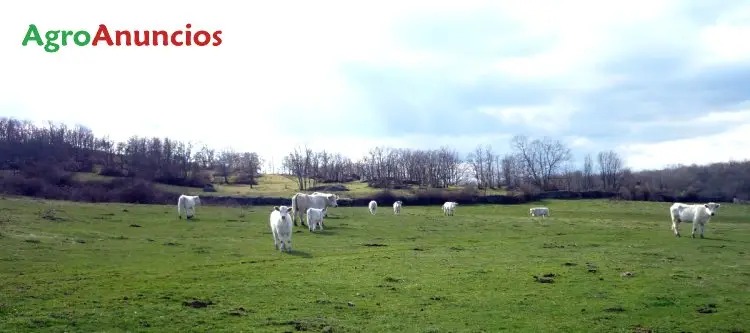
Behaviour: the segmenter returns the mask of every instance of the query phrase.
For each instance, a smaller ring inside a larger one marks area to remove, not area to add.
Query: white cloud
[[[628,124],[631,134],[641,134],[656,130],[672,129],[676,129],[687,132],[703,129],[714,128],[723,128],[745,124],[750,124],[750,109],[746,110],[730,111],[716,111],[710,112],[698,117],[679,118],[675,117],[650,121],[632,122]]]
[[[589,148],[594,145],[594,142],[586,137],[572,136],[573,137],[568,137],[566,138],[566,142],[574,149],[582,148],[584,149]]]
[[[695,56],[695,70],[726,61],[730,55],[735,59],[750,59],[750,54],[739,53],[738,48],[730,49],[731,41],[738,44],[738,36],[744,32],[742,27],[722,25],[722,30],[732,34],[722,39],[727,42],[718,47],[725,47],[713,53],[699,52],[710,46],[696,36],[680,13],[686,2],[673,0],[655,1],[606,2],[591,0],[581,0],[561,2],[539,0],[504,2],[484,10],[496,12],[498,17],[517,23],[518,34],[529,40],[545,40],[549,42],[544,49],[534,54],[509,57],[498,57],[488,62],[478,62],[474,59],[455,59],[463,65],[454,64],[451,68],[458,67],[463,75],[459,80],[466,81],[489,75],[515,79],[524,82],[535,80],[556,86],[558,94],[549,104],[534,106],[511,106],[500,109],[491,107],[480,108],[480,112],[494,115],[504,122],[515,123],[542,123],[545,130],[561,130],[578,112],[574,97],[623,82],[624,78],[602,73],[601,65],[626,54],[656,47],[673,46]],[[571,100],[560,104],[559,100]]]
[[[651,131],[674,129],[686,132],[695,131],[702,129],[718,129],[717,134],[697,136],[689,138],[650,143],[643,142],[623,144],[618,148],[626,157],[628,166],[636,170],[660,168],[676,164],[707,164],[711,163],[750,159],[750,151],[746,149],[750,143],[750,135],[747,134],[750,129],[750,109],[727,111],[717,111],[709,112],[702,116],[693,118],[685,118],[651,121],[631,125],[631,134],[642,135]]]
[[[549,105],[508,107],[480,107],[477,111],[495,117],[505,124],[522,124],[527,125],[532,128],[536,128],[544,131],[548,133],[555,134],[568,127],[570,116],[577,110],[567,103],[561,102]]]
[[[734,126],[722,133],[685,139],[651,143],[642,143],[623,145],[620,149],[624,154],[628,166],[636,170],[660,168],[675,164],[706,164],[733,160],[737,161],[750,159],[750,150],[746,149],[750,144],[750,123],[746,123]]]
[[[750,43],[741,42],[750,36],[750,5],[728,13],[724,16],[719,18],[716,23],[703,29],[698,35],[699,44],[703,54],[699,63],[706,65],[722,64],[747,61],[750,57]]]
[[[642,25],[651,24],[669,18],[678,3],[674,1],[648,1],[608,2],[592,0],[579,0],[562,2],[556,1],[538,0],[536,1],[516,1],[506,2],[497,10],[499,14],[519,24],[519,28],[530,38],[550,38],[554,41],[547,50],[531,56],[506,58],[498,61],[490,68],[505,74],[526,78],[573,78],[580,77],[581,71],[591,72],[603,57],[611,56],[612,50],[617,50],[621,41],[616,39],[624,30]],[[646,6],[650,10],[642,10]]]

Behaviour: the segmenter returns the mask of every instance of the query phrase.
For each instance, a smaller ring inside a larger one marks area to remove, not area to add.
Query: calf
[[[720,207],[720,204],[712,202],[705,204],[692,204],[674,203],[670,208],[670,214],[672,222],[672,226],[671,227],[676,237],[681,237],[678,229],[680,222],[692,222],[692,232],[691,236],[695,239],[695,233],[698,226],[700,226],[700,238],[704,238],[704,230],[705,226]]]
[[[186,220],[192,218],[195,214],[195,207],[200,204],[200,200],[199,196],[190,196],[182,194],[178,199],[177,210],[179,219],[183,218],[181,210],[184,208],[185,212]]]
[[[530,208],[530,215],[533,216],[543,216],[541,217],[549,216],[549,208],[545,207],[533,207],[535,208]]]
[[[309,231],[312,232],[316,230],[317,226],[319,226],[321,231],[324,231],[323,225],[323,221],[326,214],[327,208],[320,209],[318,208],[308,208],[306,212],[307,223]]]
[[[373,215],[377,214],[376,213],[377,206],[377,202],[373,200],[369,202],[368,207],[369,212]]]
[[[402,201],[395,201],[393,205],[394,214],[397,215],[399,215],[401,210],[402,205]]]
[[[293,226],[289,212],[289,207],[285,206],[275,206],[273,211],[271,212],[269,220],[275,247],[278,250],[290,252],[292,251],[292,230]]]

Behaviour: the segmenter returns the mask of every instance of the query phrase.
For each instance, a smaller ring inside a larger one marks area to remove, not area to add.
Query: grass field
[[[269,207],[233,208],[199,206],[195,221],[178,220],[173,206],[76,203],[7,198],[0,201],[0,332],[291,332],[303,330],[314,332],[645,332],[735,332],[750,331],[750,206],[725,205],[706,229],[706,239],[691,239],[688,225],[681,225],[682,238],[675,238],[669,229],[668,203],[589,201],[548,201],[552,217],[536,220],[527,216],[529,205],[459,206],[454,217],[444,217],[439,207],[404,207],[401,216],[393,216],[389,207],[382,207],[376,216],[370,216],[365,207],[333,208],[324,233],[312,234],[300,228],[293,236],[294,254],[276,253],[268,225]]]
[[[297,181],[293,176],[276,174],[267,174],[257,179],[259,184],[252,187],[248,185],[240,185],[232,184],[228,185],[214,184],[215,188],[218,192],[203,192],[202,189],[161,184],[156,184],[156,186],[171,192],[207,196],[220,196],[253,197],[263,196],[268,197],[290,197],[299,191]],[[355,198],[370,196],[382,190],[380,189],[368,187],[367,184],[359,181],[340,183],[347,187],[350,191],[334,192],[342,197]],[[115,177],[102,176],[94,173],[76,173],[76,178],[80,180],[110,180]],[[408,196],[412,194],[412,190],[391,190],[394,194],[399,195]],[[488,190],[486,194],[492,195],[499,194],[506,194],[505,190]],[[453,187],[446,190],[459,191],[463,188],[457,187]],[[320,186],[329,186],[335,184],[317,184]],[[486,193],[481,190],[481,194]]]

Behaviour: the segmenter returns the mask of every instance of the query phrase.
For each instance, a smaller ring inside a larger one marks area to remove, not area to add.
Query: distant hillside
[[[252,186],[243,184],[224,184],[220,181],[213,181],[210,186],[216,191],[204,191],[204,187],[197,187],[179,186],[155,183],[157,187],[170,192],[199,194],[205,196],[268,197],[290,197],[299,191],[295,177],[290,175],[269,174],[267,175],[257,175],[256,180],[257,184]],[[317,185],[307,188],[304,192],[308,193],[317,191],[335,193],[342,197],[353,198],[359,198],[371,196],[384,190],[371,187],[365,182],[357,181],[338,183],[314,183]],[[75,173],[75,179],[83,181],[110,181],[117,177],[102,176],[95,173],[80,173]],[[407,186],[401,189],[389,191],[395,195],[404,196],[410,196],[429,189],[416,186]],[[440,190],[450,192],[463,191],[465,187],[456,186]],[[500,190],[491,190],[488,194],[504,194],[507,192]]]
[[[580,169],[572,167],[571,150],[558,140],[547,138],[531,140],[520,135],[512,140],[513,152],[502,156],[495,154],[489,146],[478,146],[475,152],[464,158],[448,147],[432,150],[374,148],[360,160],[354,161],[339,154],[296,148],[282,161],[281,174],[260,175],[263,158],[254,152],[217,151],[205,146],[198,149],[191,144],[164,138],[132,137],[124,142],[115,142],[105,137],[97,137],[87,127],[52,124],[42,127],[14,119],[0,118],[0,189],[3,193],[98,201],[125,197],[134,202],[150,202],[156,198],[164,199],[175,193],[201,193],[205,196],[266,197],[288,197],[297,192],[327,191],[351,198],[362,198],[386,192],[398,196],[431,196],[439,198],[461,194],[470,197],[501,194],[528,195],[551,191],[616,193],[620,198],[638,200],[730,201],[735,197],[744,200],[750,199],[750,161],[719,163],[704,166],[681,166],[662,170],[631,172],[621,157],[611,150],[587,156]],[[478,183],[464,186],[467,173]]]

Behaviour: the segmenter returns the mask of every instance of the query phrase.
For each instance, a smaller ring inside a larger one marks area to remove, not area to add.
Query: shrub
[[[622,187],[618,193],[618,197],[623,200],[632,200],[633,198],[632,192],[628,189],[624,187]]]
[[[29,171],[26,175],[20,174],[0,178],[0,192],[9,194],[50,199],[93,202],[117,202],[140,203],[168,203],[176,200],[176,194],[165,192],[155,187],[152,183],[144,180],[132,178],[120,178],[110,181],[96,181],[82,182],[74,180],[69,173],[51,171],[43,177],[39,177],[39,173],[35,171]],[[31,177],[28,175],[36,175]]]
[[[203,173],[198,173],[190,177],[186,178],[170,175],[166,175],[154,178],[153,181],[157,183],[176,186],[190,187],[203,188],[206,184],[210,184],[210,175]]]
[[[237,184],[250,185],[258,185],[258,182],[256,178],[252,178],[246,173],[244,173],[239,175],[234,179],[233,183]]]
[[[125,177],[125,173],[122,170],[114,168],[102,168],[99,172],[98,174],[102,176],[117,177]]]

